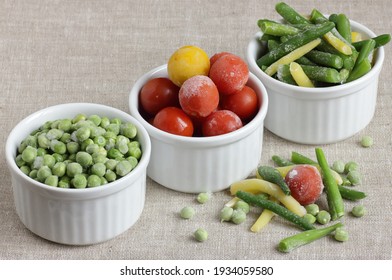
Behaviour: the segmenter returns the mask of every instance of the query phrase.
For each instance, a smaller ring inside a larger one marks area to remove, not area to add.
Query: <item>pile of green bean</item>
[[[21,171],[30,177],[40,182],[54,187],[82,189],[88,187],[96,187],[111,182],[128,174],[136,167],[142,155],[141,145],[137,140],[137,129],[135,125],[129,122],[124,122],[118,118],[101,117],[97,115],[78,114],[72,119],[63,119],[48,121],[25,138],[18,147],[16,162]]]
[[[289,66],[287,60],[299,63],[307,77],[317,86],[328,86],[350,82],[363,76],[371,70],[374,50],[388,43],[391,37],[389,33],[365,40],[353,41],[350,21],[345,14],[332,14],[328,18],[316,9],[312,10],[309,19],[304,17],[284,2],[276,3],[275,9],[284,19],[283,23],[265,19],[258,20],[258,25],[263,33],[260,40],[265,45],[267,50],[256,62],[263,71],[283,82],[295,85],[297,84],[290,73]],[[319,40],[317,46],[298,55],[293,52],[315,40]],[[286,60],[279,64],[279,60]]]

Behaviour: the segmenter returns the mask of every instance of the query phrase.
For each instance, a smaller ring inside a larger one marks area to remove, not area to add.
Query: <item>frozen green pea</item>
[[[116,174],[120,176],[124,176],[129,173],[132,169],[132,165],[129,161],[125,160],[121,160],[116,166]]]
[[[312,224],[316,222],[316,217],[313,215],[309,213],[307,213],[302,217],[306,220],[307,220],[308,223]]]
[[[116,174],[113,170],[107,169],[105,175],[105,177],[108,182],[112,182],[116,180],[117,179],[117,175]]]
[[[325,210],[320,210],[316,217],[317,222],[324,225],[330,222],[331,218],[331,217],[330,213]]]
[[[200,228],[198,229],[194,232],[194,236],[197,241],[202,242],[206,241],[208,238],[208,232],[204,229]]]
[[[98,145],[94,143],[92,144],[90,144],[86,146],[84,150],[88,153],[91,154],[95,153],[99,151],[99,145]]]
[[[61,142],[66,143],[70,142],[72,140],[71,138],[71,134],[67,133],[64,133],[60,139]]]
[[[25,165],[23,166],[21,166],[20,169],[24,174],[29,175],[31,171],[31,168],[29,166]]]
[[[74,124],[87,119],[87,116],[85,114],[79,113],[81,114],[77,114],[72,120],[72,124],[73,122]]]
[[[102,138],[105,133],[106,131],[104,128],[100,127],[91,127],[91,132],[90,136],[92,139],[98,136],[102,136]]]
[[[105,163],[106,169],[111,170],[115,170],[116,164],[117,166],[118,161],[114,159],[108,159]]]
[[[73,177],[77,174],[81,174],[83,172],[83,168],[79,163],[75,162],[70,162],[72,163],[67,164],[67,168],[66,173],[69,177]]]
[[[50,140],[56,140],[54,139],[58,140],[62,137],[64,133],[63,131],[56,128],[54,128],[50,129],[46,134],[46,137]]]
[[[70,130],[72,126],[72,121],[69,119],[63,119],[59,121],[58,125],[58,129],[63,131],[66,132],[70,131]]]
[[[131,147],[128,152],[129,155],[134,157],[138,159],[140,159],[142,154],[142,152],[140,148],[136,147]]]
[[[61,188],[71,188],[71,179],[67,176],[62,176],[58,183],[58,187]]]
[[[57,154],[59,153],[53,153],[52,155],[54,158],[56,162],[63,162],[65,159],[65,154],[63,155]]]
[[[43,156],[37,156],[34,160],[32,164],[31,162],[31,168],[33,169],[37,169],[41,168],[44,164],[43,165],[44,161]]]
[[[109,183],[107,179],[104,177],[100,177],[101,181],[101,185],[105,185],[105,184]]]
[[[21,153],[24,149],[25,147],[30,146],[36,148],[38,148],[38,142],[37,137],[30,135],[29,135],[22,141],[21,148],[22,146],[22,151],[20,151]],[[23,147],[24,145],[24,148]]]
[[[108,140],[109,139],[113,139],[115,142],[115,140],[117,136],[117,134],[116,134],[112,131],[107,130],[104,134],[103,136]]]
[[[345,163],[343,161],[339,160],[333,162],[332,169],[338,173],[342,174],[343,172],[344,174],[345,167]]]
[[[47,149],[50,147],[51,141],[47,138],[45,133],[42,133],[37,136],[37,138],[38,146],[42,148]]]
[[[96,163],[92,165],[90,170],[91,174],[94,174],[101,177],[104,176],[106,172],[106,168],[105,164],[100,162],[101,163]]]
[[[66,172],[66,164],[63,162],[56,162],[52,168],[52,174],[57,176],[60,177],[64,176]]]
[[[115,147],[115,138],[105,138],[106,140],[105,149],[108,151],[113,148]]]
[[[49,153],[48,152],[46,149],[45,149],[41,147],[40,147],[38,148],[37,149],[37,156],[42,156]]]
[[[66,144],[66,146],[67,150],[69,154],[75,154],[80,150],[80,146],[78,142],[75,142],[73,141]]]
[[[94,164],[97,163],[104,163],[109,159],[106,156],[100,153],[95,153],[93,154],[92,155],[93,162]]]
[[[50,129],[53,122],[54,121],[47,121],[39,128],[42,130],[47,130],[45,129],[49,130]]]
[[[86,126],[82,126],[76,130],[76,134],[75,135],[77,139],[79,142],[83,142],[84,140],[89,139],[91,132],[90,128]]]
[[[70,162],[75,162],[76,160],[76,154],[72,154],[68,155],[67,159],[69,163]]]
[[[37,173],[37,177],[38,181],[43,182],[47,179],[46,178],[52,175],[51,169],[47,166],[43,166],[39,168]]]
[[[197,201],[202,204],[206,203],[209,199],[210,199],[211,195],[210,193],[202,192],[203,193],[199,193],[196,198]]]
[[[47,177],[44,182],[45,184],[50,186],[57,187],[58,183],[58,176],[54,175],[51,175]]]
[[[310,204],[305,206],[306,212],[314,216],[316,216],[319,212],[319,207],[318,205],[313,203],[314,204]]]
[[[31,146],[28,146],[23,150],[22,155],[22,159],[27,163],[32,163],[37,156],[37,149]]]
[[[356,217],[361,217],[365,215],[366,213],[366,208],[362,205],[357,205],[353,207],[351,211],[352,215]]]
[[[101,122],[101,117],[95,114],[91,115],[87,118],[87,119],[91,121],[97,126],[99,126]]]
[[[107,141],[106,141],[105,137],[104,137],[101,135],[97,136],[95,136],[93,140],[95,144],[96,144],[101,147],[104,147],[105,146]]]
[[[101,180],[100,176],[93,174],[89,176],[88,175],[87,182],[87,187],[96,187],[101,185]]]
[[[55,139],[51,141],[50,147],[53,152],[60,154],[64,154],[68,151],[67,150],[66,144],[58,140]]]
[[[109,121],[113,124],[121,125],[122,122],[120,118],[114,117],[116,118],[113,118]]]
[[[356,170],[358,169],[358,165],[357,163],[353,161],[350,161],[345,164],[345,169],[344,171],[346,174],[350,172],[351,171]]]
[[[71,181],[73,186],[78,189],[86,188],[87,186],[87,180],[85,175],[80,173],[81,174],[76,174]]]
[[[231,221],[235,224],[239,224],[243,223],[246,219],[246,214],[243,210],[239,209],[234,209],[232,214]]]
[[[47,165],[50,169],[51,168],[55,165],[56,161],[54,157],[50,154],[45,154],[43,157],[43,165]]]
[[[112,124],[108,124],[110,125],[106,128],[107,132],[111,132],[115,135],[117,136],[119,134],[120,130],[120,125],[116,123],[110,123]]]
[[[86,151],[86,148],[90,145],[94,144],[94,141],[91,139],[89,138],[81,142],[80,149],[84,151]]]
[[[113,159],[122,159],[124,156],[119,150],[115,148],[111,148],[107,153],[108,158]]]
[[[337,228],[335,231],[334,236],[335,240],[342,242],[344,242],[348,240],[349,238],[348,232],[343,228]]]
[[[125,155],[128,151],[128,146],[126,142],[122,141],[117,141],[116,145],[115,146],[116,149],[123,155]]]
[[[181,218],[186,219],[190,219],[195,215],[195,211],[193,207],[187,206],[185,207],[180,210],[180,214]]]
[[[232,217],[234,209],[230,207],[226,206],[222,208],[220,212],[220,218],[221,222],[228,221],[230,221]]]
[[[32,169],[28,175],[29,177],[33,179],[37,179],[37,175],[38,171],[37,169],[33,169],[33,171]]]
[[[137,165],[138,163],[138,159],[134,158],[136,157],[131,156],[129,157],[127,157],[126,160],[130,162],[132,167],[133,170]]]
[[[110,119],[107,117],[102,117],[101,120],[100,127],[104,128],[105,130],[107,127],[110,123]]]
[[[238,200],[234,205],[234,207],[233,205],[234,210],[242,210],[245,214],[249,213],[250,209],[250,208],[249,204],[242,200]]]
[[[361,139],[361,145],[362,147],[366,147],[367,148],[372,146],[374,142],[372,137],[368,136],[363,136]]]
[[[23,160],[22,155],[23,154],[18,154],[15,159],[16,165],[19,167],[26,165],[26,162]]]
[[[140,142],[136,141],[131,141],[128,143],[129,149],[134,148],[132,147],[138,148],[140,149],[141,147]]]
[[[349,171],[347,175],[347,178],[353,186],[361,184],[361,174],[356,170],[351,170],[353,171]]]
[[[137,129],[135,125],[131,123],[127,122],[128,123],[123,123],[121,126],[121,134],[131,139],[135,138],[137,134]]]

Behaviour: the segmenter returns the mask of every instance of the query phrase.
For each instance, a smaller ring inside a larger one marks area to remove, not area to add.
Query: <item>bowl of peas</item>
[[[150,159],[151,147],[149,135],[141,124],[128,114],[118,109],[99,104],[87,103],[68,103],[45,108],[32,114],[19,122],[9,134],[6,144],[6,160],[10,171],[16,211],[23,224],[31,231],[41,237],[54,242],[71,245],[85,245],[103,242],[115,237],[130,228],[139,218],[144,207],[146,182],[146,170]]]
[[[349,19],[343,14],[324,15],[316,9],[312,10],[309,17],[304,17],[283,1],[274,6],[281,19],[276,21],[260,19],[257,24],[260,29],[251,39],[247,47],[247,61],[252,72],[264,83],[269,95],[269,108],[265,122],[265,127],[274,134],[289,141],[305,144],[325,144],[334,143],[351,137],[366,127],[372,119],[375,111],[379,76],[384,60],[384,51],[383,46],[390,41],[390,34],[383,34],[378,36],[368,28],[359,23]]]

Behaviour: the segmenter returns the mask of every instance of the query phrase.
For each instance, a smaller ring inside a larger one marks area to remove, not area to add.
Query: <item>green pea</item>
[[[184,219],[190,219],[195,215],[195,211],[193,207],[187,206],[183,208],[182,208],[180,212],[180,216]]]
[[[70,130],[72,126],[72,121],[69,119],[62,119],[64,120],[60,120],[60,122],[58,124],[58,129],[63,131],[66,132],[70,131]]]
[[[51,141],[50,147],[53,152],[60,154],[64,154],[68,151],[67,150],[66,144],[58,140],[55,139]]]
[[[316,217],[313,215],[309,213],[307,213],[302,217],[306,220],[311,224],[315,223],[316,221]]]
[[[79,163],[75,162],[72,162],[67,165],[67,168],[66,173],[69,177],[73,177],[77,174],[81,174],[83,172],[83,168]]]
[[[45,149],[41,147],[40,147],[38,148],[37,149],[37,156],[45,156],[43,155],[48,154],[48,151]]]
[[[63,155],[57,154],[59,153],[53,153],[52,155],[54,158],[56,162],[63,162],[65,159],[65,154]]]
[[[81,142],[80,149],[84,151],[86,150],[87,146],[92,145],[90,144],[94,144],[94,141],[91,139],[89,138]]]
[[[232,214],[231,221],[235,224],[239,224],[243,223],[246,219],[246,214],[243,210],[239,209],[235,209]]]
[[[116,180],[117,179],[117,175],[116,174],[113,170],[107,169],[105,175],[105,177],[108,182],[112,182]]]
[[[356,162],[350,161],[345,164],[345,169],[344,171],[346,174],[350,172],[350,171],[357,170],[358,168],[358,164]]]
[[[349,172],[348,171],[347,178],[350,181],[351,185],[357,185],[361,184],[361,175],[357,170],[353,170]]]
[[[363,147],[367,148],[372,146],[374,142],[372,137],[368,136],[363,136],[361,139],[361,143],[362,147]]]
[[[202,192],[203,193],[199,193],[196,198],[197,201],[202,204],[206,203],[209,199],[210,199],[211,195],[210,193]]]
[[[314,216],[318,216],[317,215],[319,212],[319,207],[318,205],[313,203],[314,204],[310,204],[305,206],[306,212]]]
[[[344,242],[348,240],[349,238],[348,232],[345,229],[341,228],[337,228],[335,231],[334,236],[335,240],[342,242]]]
[[[31,168],[33,169],[37,169],[41,168],[44,164],[43,165],[44,159],[43,161],[43,156],[37,156],[34,160],[32,164],[31,163]]]
[[[100,153],[95,153],[93,154],[92,155],[93,162],[94,164],[97,163],[104,163],[109,159],[106,156]]]
[[[108,159],[105,163],[106,169],[111,170],[115,170],[116,164],[117,166],[118,161],[114,159]]]
[[[133,170],[137,165],[138,163],[138,159],[134,158],[136,157],[131,156],[129,157],[127,157],[126,160],[130,162],[132,167]]]
[[[197,241],[202,242],[206,241],[208,238],[208,232],[204,229],[200,228],[198,229],[194,232],[194,236]]]
[[[39,168],[37,173],[37,177],[38,181],[43,182],[47,179],[46,178],[52,175],[51,169],[47,166],[43,166]]]
[[[54,175],[51,175],[47,177],[44,182],[45,184],[50,186],[57,187],[58,183],[58,176]]]
[[[96,136],[93,141],[94,141],[94,143],[101,147],[104,147],[105,146],[107,141],[106,142],[105,136],[104,138],[101,134],[100,136]]]
[[[122,122],[120,118],[113,118],[110,120],[111,124],[121,125]]]
[[[233,205],[234,210],[242,210],[245,214],[249,213],[250,209],[250,208],[249,204],[242,200],[238,200],[234,205],[234,207]]]
[[[128,122],[121,125],[121,134],[131,139],[135,138],[137,134],[137,129],[135,125],[131,123]]]
[[[74,123],[74,124],[79,122],[80,121],[88,119],[86,118],[88,117],[84,114],[78,114],[72,119],[72,123]]]
[[[62,137],[60,139],[61,142],[66,143],[70,142],[71,140],[71,134],[67,133],[63,133]]]
[[[16,156],[15,161],[17,166],[20,167],[26,165],[26,162],[23,160],[22,155],[23,154],[20,154]]]
[[[365,215],[366,213],[366,208],[362,205],[357,205],[353,207],[351,211],[352,215],[356,217],[361,217]]]
[[[43,157],[43,165],[47,165],[50,169],[51,168],[55,165],[56,161],[54,157],[53,156],[49,154],[45,154]]]
[[[83,142],[85,140],[89,139],[91,132],[90,128],[85,126],[82,126],[76,130],[76,134],[75,135],[79,142]]]
[[[101,122],[101,118],[100,116],[93,114],[95,115],[90,115],[87,119],[91,121],[97,126],[99,126]]]
[[[93,174],[89,176],[88,177],[87,182],[87,186],[90,187],[96,187],[101,185],[101,178],[98,176],[94,174]]]
[[[106,128],[107,130],[107,132],[111,132],[115,135],[117,136],[119,134],[120,130],[120,125],[116,123],[112,123]]]
[[[41,133],[37,138],[38,146],[45,149],[48,149],[50,146],[51,141],[47,138],[45,133]]]
[[[132,164],[130,162],[126,160],[121,160],[116,166],[116,174],[120,176],[124,176],[128,174],[132,169]]]
[[[113,159],[122,159],[124,156],[119,150],[115,148],[111,148],[108,152],[107,154],[108,158]]]
[[[330,213],[325,210],[321,210],[321,212],[320,210],[316,217],[317,222],[324,225],[330,222],[331,218],[331,217]]]
[[[233,208],[226,206],[222,208],[220,212],[220,218],[221,222],[228,221],[230,221],[232,217],[233,213]]]
[[[37,169],[33,169],[33,171],[32,169],[28,175],[29,177],[33,179],[37,179],[37,175],[38,171]]]
[[[137,147],[131,147],[130,149],[128,145],[129,150],[128,148],[128,153],[129,155],[134,157],[138,159],[140,159],[142,154],[142,153],[141,149]]]
[[[337,161],[335,161],[332,166],[332,169],[338,173],[344,173],[345,167],[345,163],[343,161],[339,160]]]
[[[61,188],[70,188],[71,186],[71,179],[67,176],[62,176],[58,183],[58,187]]]
[[[28,146],[23,150],[22,155],[22,160],[27,163],[32,163],[37,156],[37,149],[33,147],[29,146]]]
[[[104,128],[105,130],[107,127],[110,123],[110,119],[107,117],[102,117],[101,120],[100,127]]]
[[[91,174],[94,174],[101,177],[105,175],[106,171],[106,167],[104,163],[98,162],[100,163],[96,163],[91,166],[91,171],[90,169]]]
[[[81,174],[76,174],[71,181],[73,186],[78,189],[86,188],[87,186],[87,181],[86,176],[80,173]]]
[[[70,142],[66,144],[66,146],[68,153],[72,154],[76,154],[80,149],[80,146],[78,142]]]
[[[58,140],[63,136],[64,132],[61,130],[54,128],[50,129],[46,134],[46,137],[50,140],[56,140],[54,139]]]
[[[52,174],[57,176],[60,177],[64,176],[66,173],[66,168],[67,168],[65,163],[63,162],[56,162],[53,167],[52,170]]]
[[[21,166],[20,169],[24,174],[29,175],[31,171],[31,168],[29,166],[25,165],[23,166]]]
[[[99,146],[97,144],[93,143],[94,144],[90,144],[85,147],[85,151],[90,154],[91,154],[95,153],[99,151]]]
[[[106,130],[104,128],[100,127],[91,127],[91,132],[90,136],[92,139],[96,137],[101,136],[103,137],[104,133],[105,135]]]

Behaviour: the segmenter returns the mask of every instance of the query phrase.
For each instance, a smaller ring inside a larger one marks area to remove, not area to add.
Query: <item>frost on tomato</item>
[[[242,127],[242,122],[240,118],[234,113],[228,110],[217,110],[209,115],[203,123],[202,126],[202,130],[203,136],[215,136],[225,134],[236,130]]]
[[[247,82],[249,77],[249,70],[247,64],[239,57],[233,54],[226,54],[228,55],[223,55],[216,60],[210,68],[209,76],[213,81],[216,85],[218,89],[221,94],[233,94],[243,88]]]
[[[160,110],[166,107],[173,106],[179,107],[179,103],[178,98],[179,87],[175,85],[172,81],[167,78],[159,77],[161,78],[154,78],[148,81],[142,88],[140,92],[140,103],[142,108],[145,112],[151,116],[155,116]]]
[[[197,75],[186,80],[181,87],[179,93],[179,100],[181,107],[184,111],[184,112],[193,117],[202,118],[207,116],[216,109],[219,103],[219,93],[217,87],[209,77],[201,75]]]
[[[309,165],[299,165],[292,168],[285,176],[285,180],[291,192],[291,194],[299,203],[303,205],[307,205],[315,202],[320,196],[322,192],[324,187],[320,173],[316,167]]]
[[[175,107],[167,107],[158,112],[153,121],[153,126],[157,127],[157,128],[170,133],[183,136],[192,136],[194,131],[193,125],[192,121],[188,115],[179,108]]]

